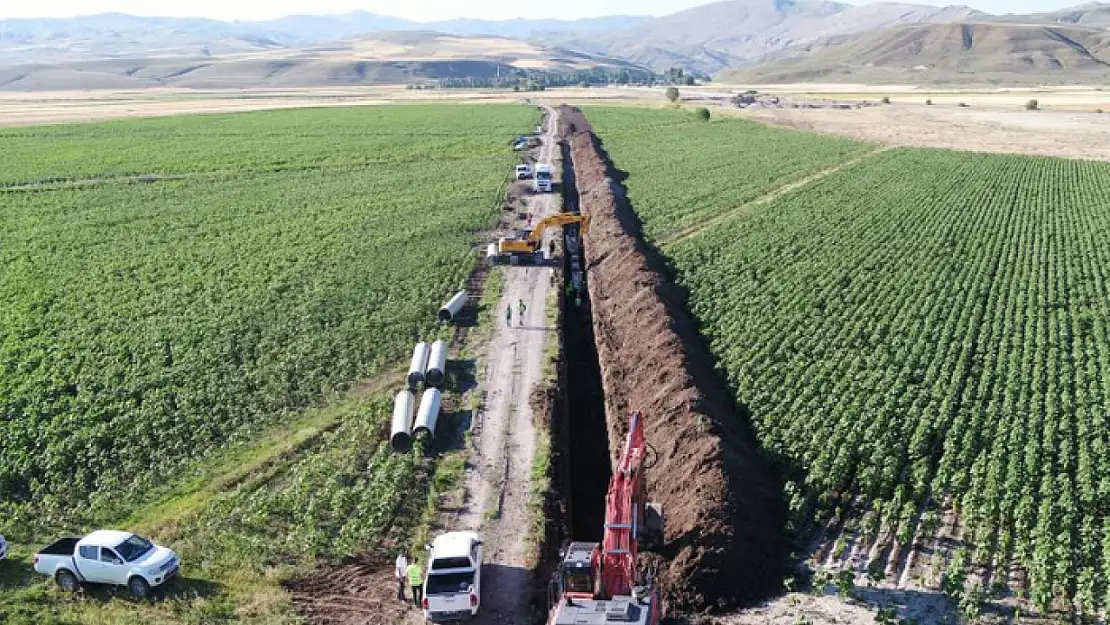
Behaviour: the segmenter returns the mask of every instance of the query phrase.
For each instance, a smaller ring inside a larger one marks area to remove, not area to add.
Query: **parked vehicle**
[[[0,534],[0,561],[6,558],[8,554],[9,547],[4,537]]]
[[[534,191],[538,193],[547,193],[552,191],[553,183],[553,174],[551,165],[547,164],[537,164],[534,171],[533,186]]]
[[[526,164],[518,164],[515,169],[516,180],[524,180],[529,179],[532,175],[532,170],[530,165]]]
[[[34,571],[52,577],[64,592],[76,592],[82,583],[96,583],[127,587],[133,596],[140,599],[149,596],[151,589],[164,584],[179,573],[180,563],[177,554],[168,548],[156,545],[134,533],[101,529],[82,538],[74,537],[62,538],[48,546],[34,556]]]
[[[429,564],[425,578],[423,608],[426,619],[433,622],[469,619],[476,615],[480,607],[481,595],[481,580],[482,542],[476,532],[449,532],[436,537],[429,549]]]

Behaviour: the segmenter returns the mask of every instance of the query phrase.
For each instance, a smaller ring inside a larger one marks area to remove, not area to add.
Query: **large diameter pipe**
[[[411,431],[413,426],[415,399],[414,394],[407,389],[396,394],[394,405],[391,432],[391,446],[395,452],[407,452],[411,446]]]
[[[445,380],[445,374],[447,351],[447,345],[444,341],[440,340],[432,343],[430,354],[424,376],[424,380],[425,384],[431,387],[441,387]]]
[[[457,293],[445,304],[441,308],[438,313],[438,318],[440,322],[449,323],[453,321],[462,309],[467,300],[467,295],[465,289]]]
[[[410,388],[414,388],[419,384],[424,381],[425,371],[427,368],[430,352],[430,348],[426,342],[420,342],[414,348],[410,365],[407,377],[408,384]]]
[[[440,390],[435,388],[429,388],[423,393],[417,415],[413,431],[413,437],[420,436],[425,436],[430,437],[434,436],[442,401],[442,395]]]

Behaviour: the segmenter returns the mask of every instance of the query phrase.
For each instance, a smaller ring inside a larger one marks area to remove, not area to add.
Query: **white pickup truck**
[[[34,571],[54,578],[64,592],[76,592],[82,583],[95,583],[126,586],[134,597],[141,599],[148,596],[152,588],[162,585],[178,574],[180,565],[179,557],[170,549],[156,545],[133,533],[101,529],[82,538],[71,537],[63,538],[48,546],[34,556]]]
[[[515,169],[516,180],[526,180],[532,176],[532,167],[528,164],[518,164]]]
[[[432,623],[437,622],[468,619],[477,614],[481,600],[481,580],[482,542],[476,532],[449,532],[436,537],[431,545],[428,570],[425,576],[423,606],[425,618]]]

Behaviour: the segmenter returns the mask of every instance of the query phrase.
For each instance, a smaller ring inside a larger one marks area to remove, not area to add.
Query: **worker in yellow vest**
[[[418,563],[414,560],[408,567],[406,572],[412,591],[414,604],[418,608],[422,608],[423,573],[422,569]]]

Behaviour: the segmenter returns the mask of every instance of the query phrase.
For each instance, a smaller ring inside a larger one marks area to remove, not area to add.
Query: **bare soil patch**
[[[419,614],[411,602],[411,589],[406,589],[405,595],[409,602],[398,601],[396,594],[396,584],[391,567],[368,561],[356,560],[348,563],[320,568],[311,577],[292,583],[288,587],[299,610],[305,616],[307,621],[316,625],[399,625]]]
[[[750,109],[734,113],[747,118],[798,129],[855,138],[891,145],[941,148],[972,151],[1028,154],[1103,160],[1110,160],[1110,115],[1088,111],[1050,110],[1033,111],[1000,109],[996,107],[980,109],[973,99],[967,98],[968,108],[960,108],[955,103],[917,104],[901,104],[845,110],[829,109]],[[980,95],[979,101],[990,102]]]
[[[743,418],[714,372],[711,358],[701,343],[680,291],[666,278],[661,257],[643,242],[636,217],[624,199],[624,192],[581,111],[565,107],[559,112],[563,135],[569,142],[582,209],[593,217],[585,242],[588,282],[604,391],[611,451],[619,449],[631,409],[644,412],[646,437],[659,456],[648,474],[648,499],[662,502],[666,519],[666,545],[660,559],[660,576],[669,610],[683,613],[720,610],[781,591],[786,549],[782,533],[785,520],[781,489],[771,471],[760,460]]]

